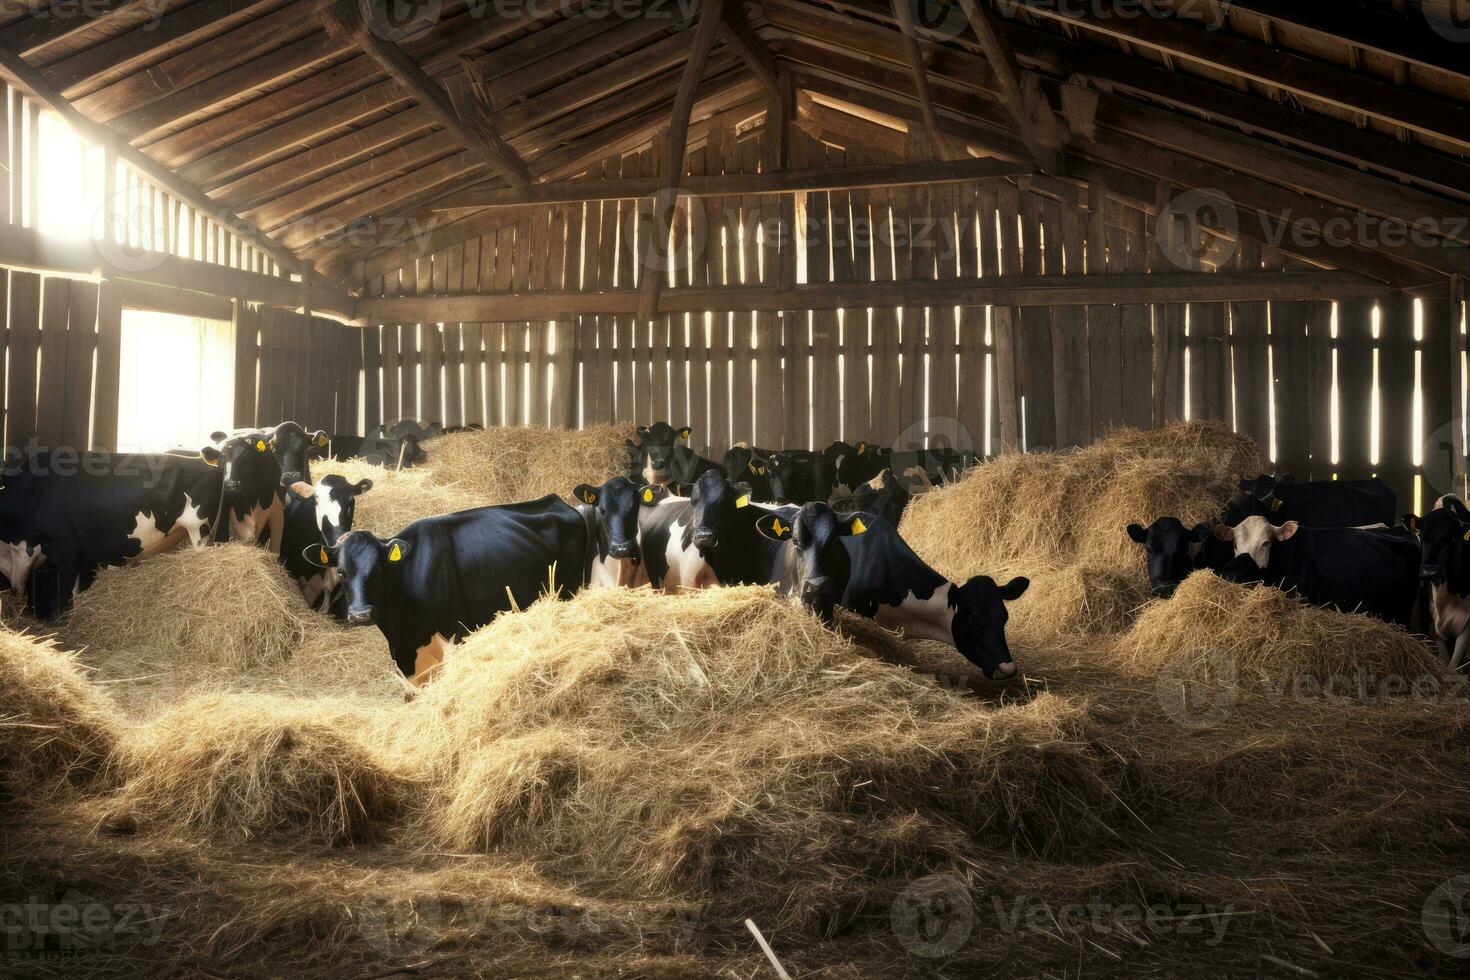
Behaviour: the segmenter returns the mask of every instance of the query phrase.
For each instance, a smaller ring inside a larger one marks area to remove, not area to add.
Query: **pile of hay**
[[[951,695],[905,669],[873,660],[768,589],[745,588],[666,596],[619,590],[596,590],[564,603],[545,601],[478,632],[454,652],[441,675],[397,726],[401,750],[431,759],[437,794],[424,808],[425,833],[447,849],[495,852],[535,862],[543,871],[619,895],[694,901],[714,916],[743,917],[759,909],[763,926],[819,934],[838,930],[858,917],[887,911],[896,891],[918,876],[983,863],[987,848],[1038,854],[1080,849],[1136,825],[1143,782],[1123,751],[1099,741],[1085,704],[1043,694],[1024,705],[997,707]]]
[[[55,644],[0,628],[0,803],[34,796],[64,785],[84,785],[99,776],[116,739],[121,722],[112,704],[85,677],[71,655],[56,648]]]
[[[1367,693],[1410,695],[1414,682],[1441,678],[1442,669],[1426,642],[1397,627],[1371,617],[1309,606],[1274,587],[1237,585],[1208,572],[1190,575],[1169,600],[1151,602],[1117,643],[1113,654],[1122,665],[1151,677],[1163,670],[1209,669],[1207,661],[1214,659],[1234,670],[1241,679],[1296,685],[1303,681],[1346,695],[1354,693],[1354,686],[1342,682],[1348,678],[1373,678]]]
[[[553,493],[566,497],[578,483],[599,484],[626,471],[626,442],[635,428],[629,423],[594,426],[581,430],[528,427],[501,427],[460,432],[433,438],[424,444],[427,461],[419,467],[394,471],[361,460],[327,461],[313,466],[315,478],[336,473],[355,483],[363,478],[372,479],[375,488],[357,500],[355,526],[387,538],[418,519],[467,509],[534,499]]]
[[[278,560],[265,549],[238,542],[217,547],[177,551],[142,563],[102,570],[92,588],[79,595],[58,636],[110,685],[120,685],[131,711],[141,712],[164,705],[192,691],[225,687],[303,692],[348,691],[363,694],[394,692],[401,684],[380,632],[374,629],[349,630],[325,614],[310,609]]]
[[[1000,580],[1023,574],[1034,581],[1027,595],[1012,607],[1015,636],[1024,644],[1065,643],[1081,636],[1118,631],[1145,600],[1148,586],[1143,550],[1126,536],[1129,523],[1148,524],[1161,516],[1176,516],[1188,525],[1217,518],[1242,475],[1260,473],[1263,463],[1256,443],[1219,422],[1177,423],[1159,430],[1117,430],[1089,447],[1070,452],[1006,454],[968,471],[960,481],[914,499],[905,513],[900,532],[917,553],[944,575],[961,582],[982,572]]]
[[[118,746],[111,764],[126,781],[107,805],[106,825],[113,831],[164,828],[190,831],[210,837],[303,841],[328,846],[362,843],[377,838],[398,819],[414,787],[413,779],[364,742],[358,733],[371,726],[370,707],[336,699],[293,701],[262,695],[221,694],[185,701],[125,736]]]

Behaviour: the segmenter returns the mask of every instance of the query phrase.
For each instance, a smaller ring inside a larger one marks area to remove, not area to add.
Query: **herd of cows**
[[[688,449],[690,430],[659,421],[628,442],[629,471],[600,484],[568,488],[575,507],[556,495],[417,520],[388,540],[353,528],[355,499],[373,486],[332,475],[313,482],[310,461],[330,444],[326,435],[288,421],[272,428],[215,433],[205,448],[151,455],[37,453],[8,462],[0,489],[0,574],[42,620],[54,618],[106,567],[136,562],[175,548],[229,541],[256,543],[277,554],[309,603],[357,626],[377,624],[399,669],[416,687],[435,675],[450,645],[503,613],[529,605],[544,593],[567,596],[583,588],[651,586],[668,592],[734,584],[772,584],[830,622],[837,605],[912,636],[950,644],[994,681],[1017,673],[1006,638],[1007,603],[1022,597],[1030,583],[1020,576],[1002,584],[983,574],[953,583],[922,561],[896,531],[911,492],[954,477],[975,459],[951,450],[895,452],[857,441],[817,451],[769,451],[738,444],[718,464]],[[1457,497],[1442,497],[1426,517],[1397,519],[1394,494],[1378,480],[1299,484],[1265,476],[1243,481],[1219,523],[1187,527],[1173,516],[1125,529],[1145,550],[1152,593],[1167,599],[1186,575],[1205,568],[1235,581],[1262,582],[1298,592],[1304,600],[1409,626],[1418,617],[1456,670],[1470,648],[1470,512]]]

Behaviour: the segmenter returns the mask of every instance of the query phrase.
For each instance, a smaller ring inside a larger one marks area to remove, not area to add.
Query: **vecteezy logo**
[[[914,955],[930,958],[941,958],[954,955],[970,937],[975,922],[975,907],[968,890],[962,881],[951,875],[931,875],[913,882],[897,896],[890,910],[890,921],[896,937]]]
[[[155,206],[155,196],[142,188],[122,188],[104,200],[98,208],[100,239],[96,242],[99,253],[110,264],[121,271],[139,273],[153,271],[162,266],[169,258],[164,249],[164,231],[167,225],[166,210]]]
[[[1462,875],[1443,882],[1429,895],[1423,907],[1421,921],[1426,936],[1432,946],[1441,952],[1456,958],[1470,958],[1470,875]]]
[[[396,44],[414,40],[427,33],[439,24],[442,18],[443,0],[358,0],[360,15],[368,30],[378,37]]]
[[[908,7],[912,19],[913,33],[917,40],[932,43],[941,43],[951,41],[959,37],[968,27],[968,18],[961,5],[953,0],[896,0]]]
[[[1459,43],[1470,42],[1470,0],[1443,0],[1439,3],[1421,3],[1420,7],[1427,22],[1436,33],[1448,40]]]
[[[665,188],[652,195],[639,199],[634,207],[628,208],[622,230],[623,240],[635,243],[643,275],[653,270],[660,273],[682,270],[704,255],[708,232],[706,213],[701,199],[681,191],[675,195]],[[659,242],[655,231],[664,227],[670,228],[671,240]]]
[[[1165,258],[1180,270],[1200,272],[1207,257],[1217,266],[1222,266],[1233,257],[1238,246],[1240,222],[1238,211],[1233,201],[1222,191],[1207,188],[1188,191],[1173,198],[1158,216],[1157,224],[1159,245]],[[1223,237],[1211,236],[1210,231],[1219,232]]]
[[[1239,681],[1236,660],[1228,650],[1210,647],[1185,650],[1160,670],[1156,682],[1156,694],[1162,709],[1169,718],[1187,730],[1198,731],[1216,727],[1225,722],[1233,712],[1239,700]]]
[[[389,899],[376,897],[368,899],[354,909],[359,933],[375,950],[388,955],[401,955],[421,952],[430,948],[440,939],[445,918],[445,910],[440,900],[434,896],[422,896],[409,900]]]

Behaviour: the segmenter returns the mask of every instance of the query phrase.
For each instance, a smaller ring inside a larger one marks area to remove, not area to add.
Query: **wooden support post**
[[[1050,107],[1036,89],[1030,89],[1035,95],[1028,98],[1026,89],[1022,84],[1022,74],[1003,28],[987,5],[988,0],[961,0],[961,4],[984,54],[1000,85],[1004,104],[1008,106],[1022,139],[1038,167],[1049,174],[1057,171],[1059,155],[1055,146],[1058,128]]]
[[[926,69],[912,10],[906,0],[893,0],[893,9],[904,39],[904,46],[908,59],[932,153],[937,160],[965,156],[964,152],[953,144],[948,135],[941,127],[928,81]]]

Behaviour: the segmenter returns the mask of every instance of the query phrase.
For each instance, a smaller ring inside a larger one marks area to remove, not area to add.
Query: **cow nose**
[[[804,585],[804,590],[807,595],[823,595],[832,591],[832,580],[826,576],[816,576],[808,579]]]
[[[625,541],[623,542],[614,542],[610,548],[610,553],[612,557],[619,559],[629,559],[637,557],[637,548],[635,543],[631,541]]]
[[[286,471],[282,473],[281,485],[289,487],[294,484],[302,481],[302,474],[298,471]]]
[[[1012,678],[1017,672],[1017,665],[1013,661],[1003,663],[997,666],[990,676],[994,680],[1003,680]]]
[[[693,539],[695,545],[702,548],[712,548],[718,545],[718,535],[715,531],[701,529],[694,532]]]
[[[372,624],[374,617],[373,611],[370,607],[366,609],[349,609],[347,616],[347,621],[350,626],[363,626]]]

